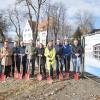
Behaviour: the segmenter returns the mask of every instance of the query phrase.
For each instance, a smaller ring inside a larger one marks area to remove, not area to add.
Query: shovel
[[[41,68],[40,64],[41,60],[41,55],[39,55],[39,74],[37,76],[37,80],[40,81],[42,80],[42,75],[40,73],[40,66]]]
[[[49,71],[49,75],[47,79],[47,83],[51,85],[53,82],[53,81],[50,75],[50,69]]]
[[[67,57],[66,55],[66,60],[67,72],[65,73],[67,81],[69,78],[68,65],[67,67],[68,64]]]
[[[29,60],[28,64],[27,73],[25,75],[25,80],[28,81],[29,79],[29,74],[30,62],[30,57]]]
[[[22,76],[21,69],[23,67],[22,62],[22,54],[20,55],[21,57],[20,68],[20,73],[18,73],[18,80],[22,80]]]
[[[18,75],[16,63],[16,55],[14,53],[14,60],[15,64],[14,73],[14,79],[18,79]]]
[[[77,80],[75,81],[79,80],[78,68],[78,65],[76,68],[76,73],[74,75],[74,80]],[[78,55],[77,57],[77,64],[78,62]]]
[[[59,59],[59,80],[63,80],[63,76],[61,70],[61,66],[62,68],[60,57]]]
[[[50,71],[49,70],[49,75],[47,79],[47,83],[50,84],[52,84],[53,81],[50,75]]]

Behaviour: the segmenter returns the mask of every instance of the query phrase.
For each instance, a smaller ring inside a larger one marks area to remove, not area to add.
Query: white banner
[[[95,35],[87,36],[85,38],[85,71],[96,76],[100,77],[100,34],[93,34]]]

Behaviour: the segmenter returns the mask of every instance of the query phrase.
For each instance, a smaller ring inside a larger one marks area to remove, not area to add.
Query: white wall
[[[99,43],[100,43],[100,34],[94,34],[96,35],[86,36],[85,39],[85,51],[88,52],[93,52],[93,46]]]
[[[29,43],[29,41],[33,39],[32,35],[32,31],[30,26],[27,20],[23,33],[23,40],[25,43]]]

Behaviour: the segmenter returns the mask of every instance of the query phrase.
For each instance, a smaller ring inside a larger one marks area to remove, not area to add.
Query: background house
[[[28,20],[27,20],[23,33],[23,42],[25,43],[29,43],[30,40],[33,40],[33,36],[32,32],[35,30],[36,22],[34,20],[32,23],[34,25],[31,25],[31,22]]]
[[[48,22],[48,20],[43,20],[39,22],[38,26],[38,30],[37,43],[44,43],[42,44],[46,45],[46,40],[55,40],[55,38],[54,31],[55,33],[54,29],[56,25],[54,19],[50,17]],[[29,20],[27,20],[23,33],[23,39],[24,43],[29,43],[30,40],[33,40],[33,36],[32,32],[34,32],[36,28],[36,22],[35,21],[31,23],[33,24],[32,26]],[[58,33],[56,34],[58,34],[57,37],[58,38],[63,39],[63,38],[62,34]]]

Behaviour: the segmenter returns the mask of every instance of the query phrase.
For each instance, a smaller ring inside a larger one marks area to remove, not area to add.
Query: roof
[[[43,21],[39,22],[38,27],[38,31],[46,31],[48,26],[48,20],[41,20]],[[28,21],[31,27],[31,30],[32,28],[34,33],[36,26],[36,21],[32,21],[32,25],[31,26],[31,21],[29,19]],[[54,20],[53,18],[49,18],[49,26],[53,26]]]
[[[36,21],[32,21],[32,23],[32,25],[30,20],[29,19],[28,21],[30,26],[34,33],[36,26]]]
[[[95,43],[94,47],[99,46],[100,46],[100,43],[96,44]]]
[[[48,20],[43,20],[39,23],[38,28],[38,30],[41,31],[41,29],[45,31],[46,29],[47,31],[48,24]],[[49,26],[53,26],[54,20],[53,18],[49,18]]]
[[[94,29],[89,33],[94,33],[100,31],[100,29]]]

